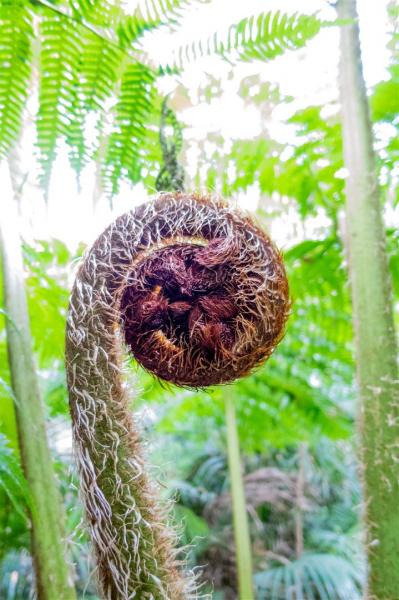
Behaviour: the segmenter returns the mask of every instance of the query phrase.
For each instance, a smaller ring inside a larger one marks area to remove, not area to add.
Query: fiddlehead
[[[177,599],[195,596],[190,579],[180,572],[173,548],[173,536],[166,527],[143,468],[137,435],[129,413],[121,369],[124,345],[129,345],[136,359],[147,369],[163,379],[185,386],[200,387],[232,381],[249,372],[269,356],[282,336],[289,308],[288,287],[282,259],[269,238],[246,217],[219,202],[196,196],[179,193],[165,194],[119,218],[99,237],[81,265],[72,292],[67,328],[66,359],[74,438],[86,511],[99,567],[99,575],[104,597],[111,599]]]

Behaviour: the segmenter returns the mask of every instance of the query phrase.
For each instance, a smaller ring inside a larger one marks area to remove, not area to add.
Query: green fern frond
[[[118,3],[114,4],[104,0],[69,0],[73,17],[84,25],[93,25],[99,35],[124,48],[132,48],[132,44],[146,32],[158,27],[163,24],[176,24],[184,15],[187,8],[195,3],[205,4],[210,0],[140,0],[132,15],[127,14]],[[37,0],[44,3],[44,0]]]
[[[18,512],[25,518],[25,508],[29,503],[29,492],[27,483],[23,475],[21,467],[14,451],[9,447],[8,442],[4,435],[0,433],[0,487],[6,494]]]
[[[232,60],[250,61],[255,59],[264,60],[272,59],[282,54],[287,50],[302,47],[320,31],[321,23],[315,15],[288,15],[279,11],[263,13],[256,17],[243,18],[239,23],[233,25],[224,33],[216,32],[205,40],[197,40],[180,48],[175,51],[173,60],[163,67],[183,69],[188,64],[200,58],[214,54],[218,54]]]
[[[69,4],[69,9],[58,9],[53,12],[49,6],[45,7],[41,24],[42,44],[40,69],[41,75],[39,92],[40,104],[37,127],[38,131],[38,144],[41,152],[42,174],[41,182],[45,190],[48,184],[52,163],[55,157],[58,140],[64,138],[69,146],[69,156],[72,167],[78,174],[89,159],[86,141],[85,128],[87,113],[94,110],[100,118],[105,109],[104,102],[114,94],[120,78],[123,61],[129,60],[123,46],[129,46],[149,25],[134,17],[127,17],[120,8],[106,1],[88,0],[72,0]],[[114,33],[110,36],[102,30],[105,26]]]
[[[120,20],[116,28],[116,32],[118,36],[119,43],[122,48],[132,48],[139,39],[145,32],[153,30],[160,26],[160,21],[147,21],[137,15],[133,15],[131,16],[125,16],[124,19]]]
[[[86,20],[90,22],[103,25],[110,16],[110,14],[114,7],[106,0],[69,0],[68,3],[74,17],[82,21]]]
[[[210,0],[139,0],[137,14],[142,16],[147,21],[168,22],[182,16],[184,13],[184,9],[195,3],[207,4]]]
[[[80,52],[76,70],[73,74],[73,84],[71,88],[71,107],[69,111],[69,123],[66,129],[65,139],[68,146],[68,151],[69,161],[79,180],[80,174],[84,166],[89,161],[88,151],[86,145],[85,124],[86,126],[86,113],[84,103],[84,97],[81,90],[82,70],[82,61]],[[86,40],[82,36],[82,48],[84,48]]]
[[[200,517],[192,510],[188,507],[177,503],[174,507],[174,515],[177,526],[181,529],[180,544],[185,545],[192,544],[193,542],[198,544],[209,536],[209,527],[204,518]]]
[[[65,137],[68,148],[68,153],[71,166],[79,178],[81,172],[84,165],[88,162],[89,158],[86,143],[85,129],[86,115],[84,108],[84,101],[80,87],[80,77],[76,76],[71,92],[71,108],[69,112],[69,124],[67,128]],[[81,68],[79,65],[79,72],[81,72]]]
[[[0,0],[0,67],[1,71],[0,84],[0,157],[4,157],[17,139],[20,132],[23,112],[28,94],[31,69],[31,56],[32,52],[31,43],[33,36],[32,15],[29,8],[29,3],[23,0]]]
[[[123,56],[123,51],[108,43],[104,40],[92,34],[88,34],[86,45],[83,47],[80,74],[81,79],[80,83],[81,91],[83,95],[84,109],[88,111],[93,110],[104,110],[104,100],[112,95],[116,85],[121,67]]]
[[[257,59],[262,60],[272,59],[288,50],[295,49],[302,47],[320,31],[321,23],[314,15],[301,15],[297,14],[289,15],[277,11],[276,13],[268,13],[242,20],[235,28],[231,28],[231,36],[235,36],[235,41],[240,59],[246,61]]]
[[[105,155],[105,163],[103,171],[103,175],[106,189],[114,193],[118,190],[119,180],[123,177],[133,182],[137,182],[140,176],[142,147],[146,133],[146,126],[153,103],[155,74],[141,63],[135,63],[127,66],[122,78],[121,91],[115,109],[115,119],[114,128],[109,137]]]
[[[70,0],[70,5],[72,16],[84,26],[93,26],[93,32],[97,31],[97,37],[107,41],[117,49],[118,45],[122,48],[131,48],[132,44],[146,31],[152,29],[160,24],[159,20],[154,21],[143,18],[138,9],[131,15],[126,14],[119,3],[114,4],[104,0]]]
[[[58,138],[67,138],[71,124],[76,118],[80,120],[76,98],[77,77],[79,77],[79,63],[82,39],[82,33],[76,24],[61,16],[50,14],[40,22],[40,35],[42,43],[40,53],[39,108],[37,118],[37,141],[40,151],[40,161],[42,169],[41,180],[42,185],[46,189],[49,179],[53,162],[56,154]],[[81,138],[75,142],[81,144]]]
[[[255,584],[259,600],[311,600],[361,600],[361,588],[363,581],[363,573],[350,561],[338,555],[317,553],[305,553],[302,557],[295,561],[279,566],[274,567],[255,575]]]

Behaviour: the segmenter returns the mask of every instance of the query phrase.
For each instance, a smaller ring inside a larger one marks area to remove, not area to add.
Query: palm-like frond
[[[0,159],[4,156],[17,139],[20,131],[23,112],[29,89],[29,83],[31,72],[31,64],[33,31],[32,16],[27,3],[22,0],[0,0],[0,66],[1,70],[0,85]]]
[[[287,50],[302,47],[320,31],[321,23],[317,17],[312,15],[300,15],[296,14],[290,15],[278,11],[265,13],[247,18],[242,19],[239,23],[231,25],[225,33],[217,32],[203,40],[196,40],[179,48],[175,52],[172,60],[167,66],[171,68],[182,68],[200,58],[214,54],[218,54],[231,60],[240,60],[244,61],[272,59],[282,54]]]
[[[268,569],[255,575],[255,583],[259,600],[360,600],[363,577],[358,568],[347,559],[333,554],[305,553],[302,557],[295,561]]]

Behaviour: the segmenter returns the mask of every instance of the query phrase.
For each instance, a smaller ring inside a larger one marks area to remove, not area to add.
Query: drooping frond
[[[127,49],[147,30],[159,25],[159,20],[153,21],[143,18],[138,6],[132,15],[127,14],[119,3],[113,3],[106,0],[69,0],[69,4],[71,15],[76,20],[93,33],[100,39],[107,41],[117,49],[119,44],[123,48]]]
[[[120,178],[125,176],[131,181],[137,181],[140,175],[140,147],[144,140],[146,133],[146,121],[152,106],[154,76],[153,72],[145,66],[139,63],[128,65],[122,76],[121,91],[115,107],[115,118],[114,127],[109,137],[105,154],[104,177],[105,181],[110,187],[113,193],[117,191]]]
[[[90,33],[82,50],[81,71],[81,80],[80,85],[83,96],[84,108],[87,110],[104,110],[104,100],[110,97],[115,89],[123,56],[123,52],[115,46],[108,43],[103,39]]]
[[[30,11],[28,2],[21,0],[0,0],[0,67],[1,71],[0,84],[0,158],[6,154],[18,137],[20,131],[23,112],[29,89],[29,83],[31,71],[31,57],[32,51],[31,44],[33,37],[32,15]]]
[[[43,167],[42,184],[46,187],[56,151],[57,139],[64,138],[68,144],[71,165],[78,174],[89,158],[85,130],[87,113],[93,110],[99,118],[107,109],[105,100],[118,98],[116,105],[116,131],[112,131],[108,144],[114,156],[116,145],[121,152],[122,163],[117,171],[118,178],[124,166],[127,177],[137,179],[134,165],[137,161],[128,159],[139,151],[134,140],[139,139],[140,117],[145,111],[145,97],[139,94],[147,88],[149,69],[137,70],[136,63],[131,55],[131,45],[149,26],[136,16],[126,16],[119,7],[103,1],[89,0],[73,0],[68,7],[52,12],[46,8],[41,26],[42,30],[40,105],[38,119],[38,139]],[[126,158],[124,141],[131,147]],[[136,80],[142,75],[142,80],[139,85]],[[133,111],[132,104],[137,104]],[[122,76],[124,66],[126,70]],[[135,97],[136,90],[139,95]]]
[[[76,88],[79,75],[79,65],[81,42],[81,32],[76,24],[59,15],[49,14],[40,24],[41,49],[40,54],[39,103],[39,108],[37,118],[37,138],[40,151],[40,162],[42,167],[41,182],[46,187],[50,176],[52,163],[55,158],[58,138],[67,137],[74,116],[78,115],[79,107]],[[83,141],[81,134],[77,138],[75,133],[74,143],[81,145]],[[83,153],[83,148],[78,148],[78,155]]]
[[[85,42],[81,49],[80,71],[78,84],[76,88],[74,111],[71,116],[73,120],[68,131],[67,140],[70,150],[70,160],[73,168],[79,174],[83,165],[87,162],[87,155],[85,139],[85,130],[86,118],[89,113],[94,113],[96,117],[97,129],[96,139],[91,141],[89,153],[91,157],[101,162],[104,153],[103,128],[103,122],[107,109],[106,102],[116,93],[124,56],[123,51],[113,44],[88,31]]]
[[[80,35],[80,45],[78,71],[74,84],[72,109],[70,113],[70,122],[66,136],[71,164],[75,172],[79,173],[90,157],[86,141],[86,116],[91,111],[95,111],[100,118],[105,110],[104,101],[114,93],[119,74],[120,65],[124,54],[122,48],[118,47],[115,31],[124,16],[120,6],[112,4],[106,0],[70,0],[70,14],[79,23],[78,28]]]
[[[83,167],[88,161],[88,155],[85,131],[85,113],[82,94],[80,92],[79,78],[76,78],[71,91],[71,103],[69,113],[69,122],[66,131],[65,139],[68,146],[68,152],[70,163],[75,173],[79,176]]]
[[[288,15],[278,11],[265,13],[247,18],[242,19],[239,23],[230,26],[226,32],[217,32],[205,39],[195,40],[189,44],[180,47],[174,52],[173,59],[164,66],[171,68],[182,68],[188,64],[202,57],[217,54],[227,57],[231,60],[240,60],[244,61],[273,59],[288,50],[302,47],[320,31],[321,23],[315,15],[302,15],[296,14]]]
[[[46,0],[0,0],[0,63],[3,73],[0,83],[0,156],[6,153],[18,136],[23,109],[28,95],[32,58],[31,44],[34,38],[33,18],[39,33],[39,107],[37,115],[37,137],[41,167],[41,184],[46,190],[59,141],[63,140],[68,144],[71,165],[78,174],[90,158],[100,155],[106,185],[115,192],[118,188],[118,179],[123,176],[135,182],[139,176],[140,157],[145,151],[142,140],[150,140],[156,119],[149,113],[155,110],[151,92],[155,71],[168,72],[175,70],[204,55],[217,53],[233,59],[244,60],[273,58],[288,48],[298,48],[319,31],[320,23],[315,16],[287,15],[278,12],[247,18],[206,40],[199,40],[177,50],[170,64],[148,66],[150,60],[142,43],[144,32],[164,26],[174,30],[192,5],[205,3],[209,0],[139,0],[131,14],[127,14],[125,7],[110,0],[66,0],[56,3]],[[87,113],[94,113],[98,123],[108,121],[103,114],[108,114],[114,121],[110,135],[106,124],[101,137],[104,151],[98,152],[99,139],[93,140],[87,134]],[[111,104],[115,107],[108,113]]]

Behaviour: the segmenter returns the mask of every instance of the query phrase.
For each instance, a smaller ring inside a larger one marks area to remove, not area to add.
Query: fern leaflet
[[[31,72],[31,60],[32,50],[31,43],[33,36],[32,14],[29,9],[29,4],[23,0],[0,0],[0,67],[1,71],[0,84],[0,157],[4,157],[17,139],[20,132],[23,113],[29,90],[29,83]]]
[[[115,109],[115,117],[114,128],[109,137],[106,152],[104,169],[103,173],[106,186],[111,186],[112,194],[117,191],[120,177],[125,177],[134,182],[140,178],[141,157],[143,153],[141,148],[146,135],[146,126],[153,103],[154,81],[155,76],[151,70],[139,63],[128,64],[123,74],[120,94]]]
[[[229,27],[226,33],[216,32],[204,40],[196,40],[177,49],[174,53],[172,61],[163,66],[170,69],[176,68],[181,69],[200,58],[214,54],[218,54],[231,60],[251,61],[255,59],[264,60],[272,59],[282,54],[288,49],[295,49],[303,46],[320,31],[321,23],[315,15],[288,15],[278,11],[274,13],[270,12],[243,19],[238,23]]]

